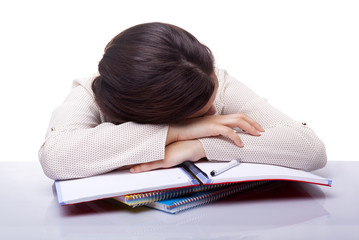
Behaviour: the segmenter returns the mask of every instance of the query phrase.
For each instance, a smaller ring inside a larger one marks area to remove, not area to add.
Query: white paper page
[[[228,163],[226,162],[200,162],[196,163],[197,167],[198,167],[207,174],[210,179],[212,179],[212,183],[236,182],[241,181],[264,180],[291,180],[308,182],[327,185],[331,185],[331,180],[316,175],[309,172],[294,169],[271,165],[262,164],[258,164],[242,163],[216,176],[211,176],[210,174],[212,170],[220,169]]]
[[[171,168],[169,169],[163,169],[152,171],[132,174],[127,170],[120,170],[105,174],[81,179],[58,181],[55,183],[57,191],[59,203],[63,205],[94,200],[99,199],[108,198],[121,195],[158,190],[159,189],[164,189],[188,186],[192,185],[191,180],[183,170],[179,168]]]

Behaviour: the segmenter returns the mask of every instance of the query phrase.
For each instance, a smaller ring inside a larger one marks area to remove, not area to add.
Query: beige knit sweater
[[[163,159],[168,125],[139,124],[131,122],[115,125],[106,120],[94,101],[91,85],[93,78],[74,81],[72,90],[62,105],[53,112],[44,144],[40,147],[39,158],[45,174],[51,179],[65,179],[86,177],[111,171],[122,166],[148,162]],[[323,167],[326,163],[326,153],[324,145],[311,129],[306,125],[293,120],[272,106],[264,99],[257,95],[245,85],[230,76],[223,70],[215,70],[219,81],[218,93],[214,104],[218,114],[244,113],[259,123],[266,131],[257,137],[242,133],[238,133],[243,141],[245,148],[240,148],[224,137],[212,137],[199,139],[209,160],[229,161],[235,159],[245,162],[271,164],[306,170],[313,170]]]

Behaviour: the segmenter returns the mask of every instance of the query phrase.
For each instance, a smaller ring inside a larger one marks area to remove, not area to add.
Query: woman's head
[[[108,119],[116,123],[131,121],[142,123],[153,123],[157,124],[174,122],[186,119],[205,107],[213,96],[216,86],[216,80],[214,74],[214,61],[210,50],[189,33],[182,29],[172,25],[160,23],[148,23],[134,26],[122,32],[110,41],[106,47],[103,57],[99,64],[99,76],[94,80],[92,87],[96,101],[101,110]]]

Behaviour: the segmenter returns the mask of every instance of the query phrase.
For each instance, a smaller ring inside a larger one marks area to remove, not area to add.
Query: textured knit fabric
[[[116,125],[107,121],[95,103],[93,93],[91,89],[93,78],[87,79],[75,80],[71,92],[62,105],[53,112],[46,138],[39,152],[39,158],[45,174],[51,179],[66,179],[86,177],[111,171],[123,166],[148,162],[164,158],[165,147],[168,125],[139,124],[131,122]],[[305,170],[309,171],[323,167],[326,163],[326,154],[324,145],[309,127],[293,120],[273,107],[264,99],[257,95],[245,85],[230,76],[223,70],[215,70],[219,83],[218,92],[214,104],[218,114],[244,113],[259,123],[265,130],[260,137],[252,136],[242,132],[238,132],[244,144],[244,148],[240,148],[224,137],[213,137],[199,139],[209,160],[228,161],[236,159],[242,162],[271,164]]]

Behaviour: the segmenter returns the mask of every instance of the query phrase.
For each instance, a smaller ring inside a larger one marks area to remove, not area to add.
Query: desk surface
[[[79,240],[84,239],[153,239],[157,240],[166,239],[206,239],[225,240],[238,239],[340,239],[358,239],[359,233],[359,181],[357,175],[359,171],[359,162],[329,162],[325,168],[314,172],[319,175],[333,179],[333,187],[329,187],[290,182],[280,182],[237,195],[203,206],[174,215],[143,207],[132,209],[121,206],[111,199],[66,206],[60,206],[57,202],[56,196],[52,187],[53,182],[44,176],[38,163],[32,162],[16,162],[12,163],[2,162],[0,166],[0,227],[1,239],[34,239],[38,240],[67,239]]]

